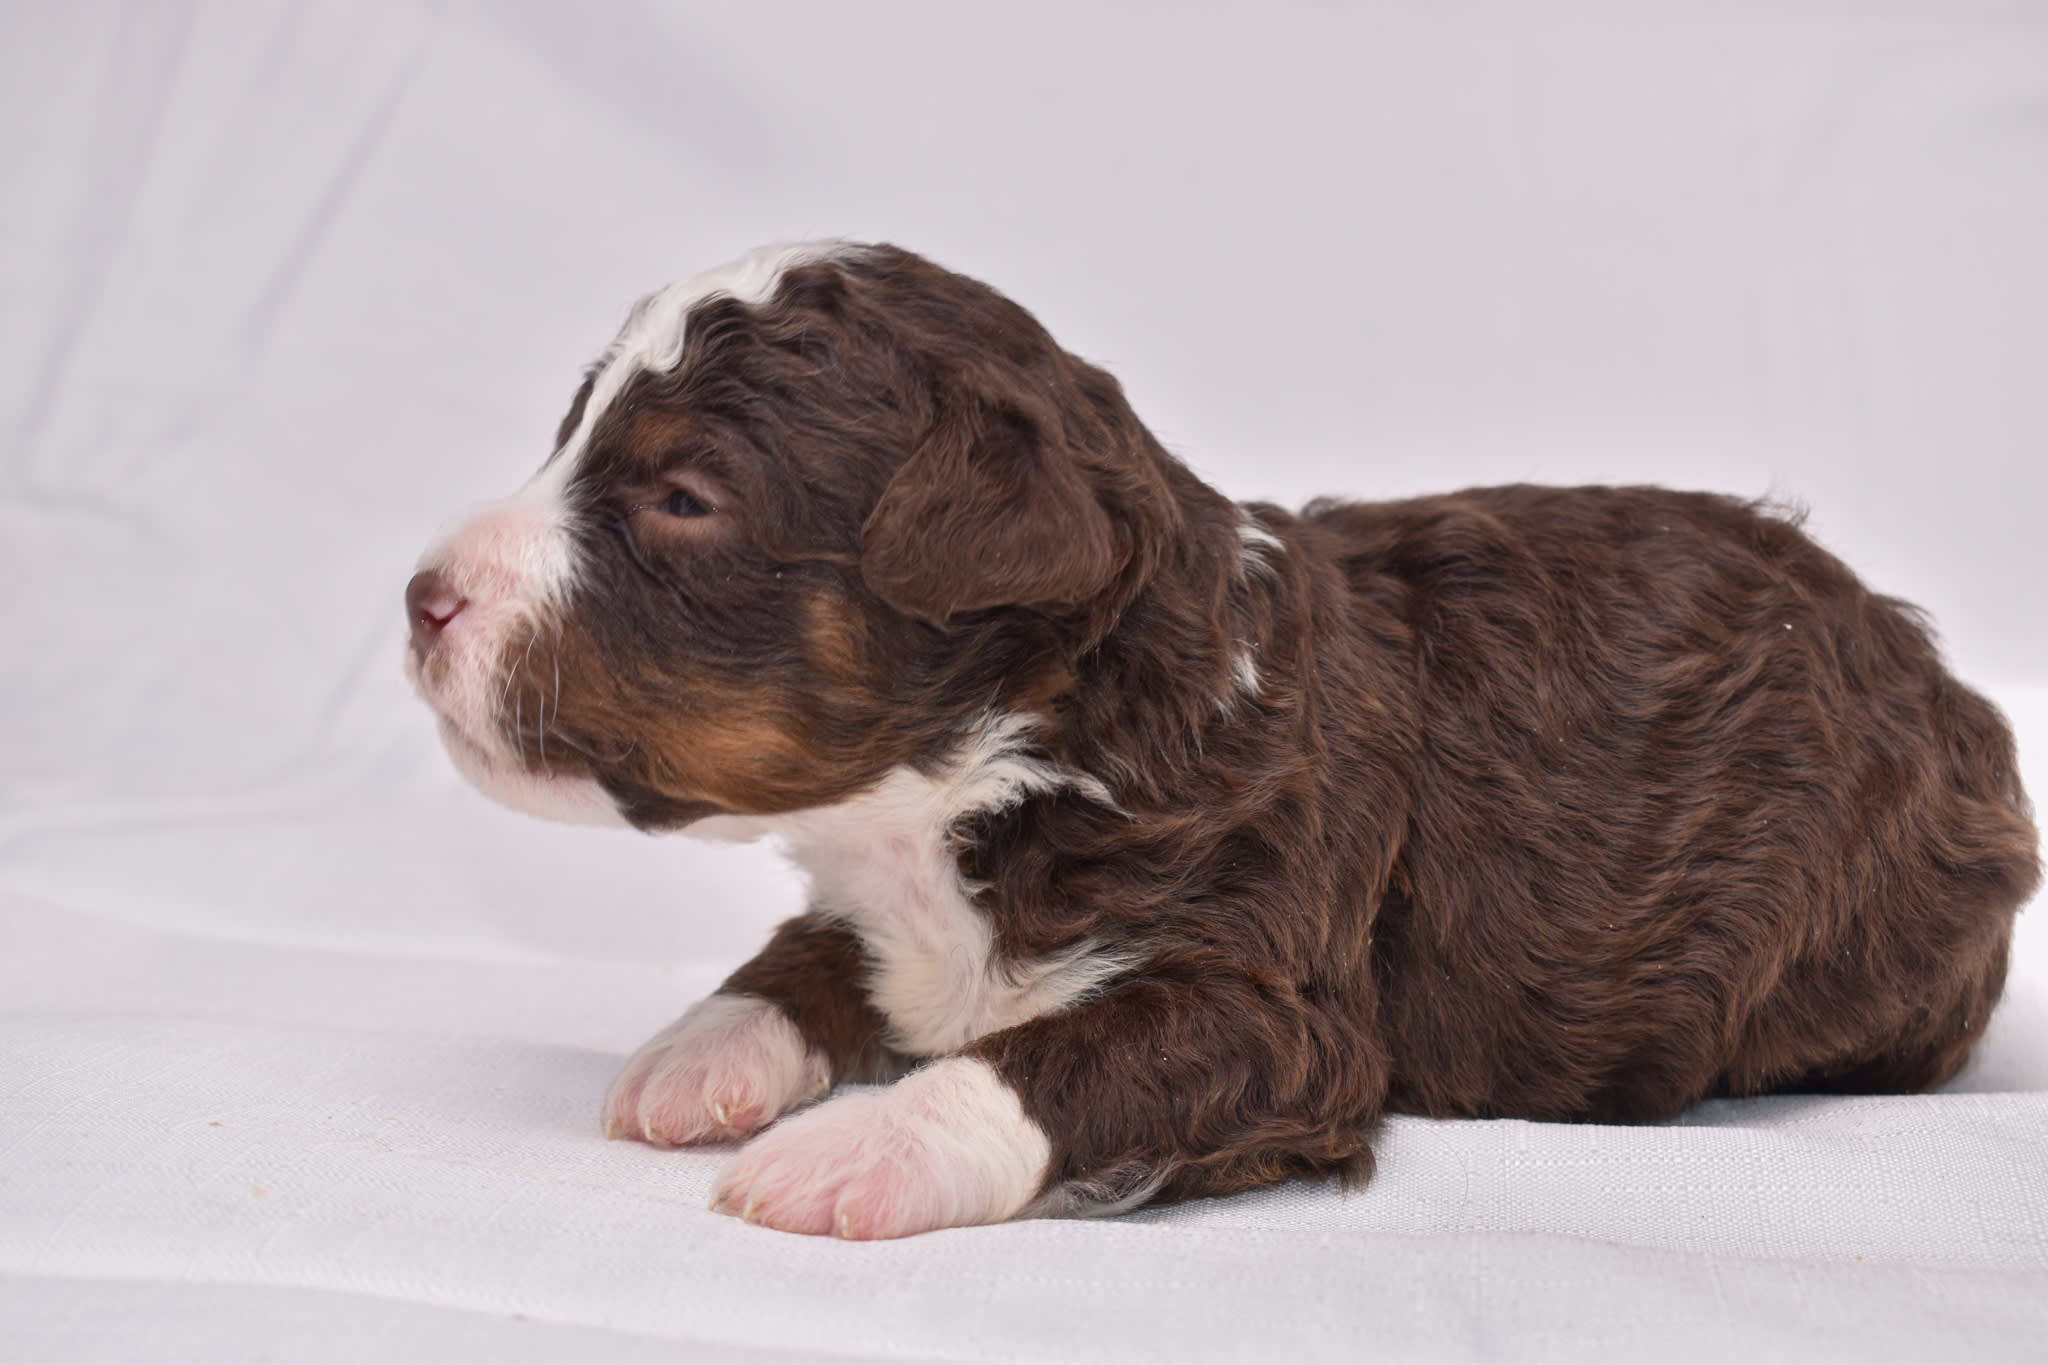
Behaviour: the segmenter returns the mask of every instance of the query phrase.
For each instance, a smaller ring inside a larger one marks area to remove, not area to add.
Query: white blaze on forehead
[[[571,573],[567,532],[571,518],[566,496],[574,465],[598,419],[634,376],[644,371],[665,372],[674,368],[683,354],[689,310],[715,295],[755,304],[771,296],[785,273],[793,266],[842,252],[847,246],[837,240],[768,246],[645,296],[633,306],[623,327],[601,356],[578,424],[553,458],[511,496],[482,511],[431,547],[420,561],[420,568],[440,566],[455,557],[469,563],[481,559],[521,588],[530,606],[558,598]]]
[[[636,303],[616,338],[599,359],[590,396],[579,421],[542,477],[561,465],[556,477],[566,481],[568,468],[579,457],[597,421],[630,380],[641,372],[666,373],[678,364],[684,351],[688,313],[698,304],[717,295],[748,304],[761,303],[772,296],[784,275],[794,267],[843,253],[850,247],[839,239],[763,246],[733,261],[657,290]]]
[[[556,605],[566,598],[577,573],[571,538],[573,515],[568,499],[569,486],[578,460],[598,419],[637,373],[671,371],[680,361],[686,338],[687,315],[694,305],[718,295],[752,304],[767,300],[789,268],[847,250],[838,240],[768,246],[646,296],[633,307],[623,328],[599,360],[591,392],[578,424],[558,452],[520,490],[493,511],[511,531],[503,558],[515,558],[523,570],[521,595],[532,608]]]

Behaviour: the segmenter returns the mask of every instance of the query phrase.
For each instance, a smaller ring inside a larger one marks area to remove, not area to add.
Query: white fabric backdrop
[[[434,527],[537,465],[576,376],[639,292],[763,240],[827,233],[895,240],[998,283],[1122,379],[1167,442],[1237,496],[1386,495],[1488,481],[1652,481],[1806,500],[1815,532],[1880,586],[1933,609],[1958,667],[2009,707],[2034,791],[2048,793],[2048,551],[2037,531],[2048,466],[2048,16],[2034,3],[1808,3],[1310,8],[185,4],[0,9],[0,1060],[0,1359],[1018,1359],[2048,1356],[2048,933],[2025,915],[2014,982],[1978,1064],[1941,1096],[1717,1104],[1655,1129],[1392,1121],[1377,1181],[1361,1195],[1300,1186],[1092,1224],[1035,1222],[862,1248],[750,1230],[702,1209],[720,1153],[666,1154],[597,1139],[597,1099],[620,1057],[748,953],[801,892],[768,852],[541,827],[459,789],[398,677],[399,588]]]

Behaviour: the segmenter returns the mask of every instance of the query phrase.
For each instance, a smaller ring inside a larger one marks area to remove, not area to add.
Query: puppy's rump
[[[1922,1089],[1951,1077],[1984,1027],[2003,980],[2012,913],[2036,885],[2035,838],[2008,728],[1991,705],[1947,675],[1916,611],[1869,591],[1782,513],[1729,498],[1646,489],[1514,487],[1392,504],[1318,504],[1305,520],[1334,541],[1363,616],[1400,620],[1416,642],[1415,724],[1423,732],[1410,843],[1376,929],[1382,1015],[1397,1046],[1390,1105],[1425,1113],[1609,1119],[1662,1118],[1703,1096],[1791,1089]]]

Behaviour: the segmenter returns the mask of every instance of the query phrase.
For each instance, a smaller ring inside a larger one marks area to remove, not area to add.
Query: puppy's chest
[[[845,808],[811,814],[783,832],[791,852],[811,876],[813,908],[846,924],[860,936],[870,960],[869,998],[889,1023],[893,1046],[915,1055],[940,1055],[958,1050],[980,1036],[1069,1006],[1126,965],[1122,959],[1092,943],[1041,958],[1020,960],[998,953],[992,923],[963,878],[950,834],[952,813],[916,787],[925,780],[903,773],[892,777],[877,793]]]

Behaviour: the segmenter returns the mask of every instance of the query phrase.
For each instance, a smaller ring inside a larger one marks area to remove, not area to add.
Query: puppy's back
[[[1395,1055],[1393,1106],[1431,1114],[1639,1120],[1668,1116],[1702,1096],[1793,1088],[1916,1090],[1948,1079],[1981,1033],[2002,984],[2013,916],[2038,881],[2035,839],[2008,729],[1993,707],[1949,676],[1915,611],[1871,592],[1784,516],[1730,498],[1644,489],[1507,487],[1397,503],[1312,505],[1304,517],[1333,543],[1364,610],[1398,617],[1411,641],[1420,750],[1409,844],[1374,936],[1381,1011]]]

